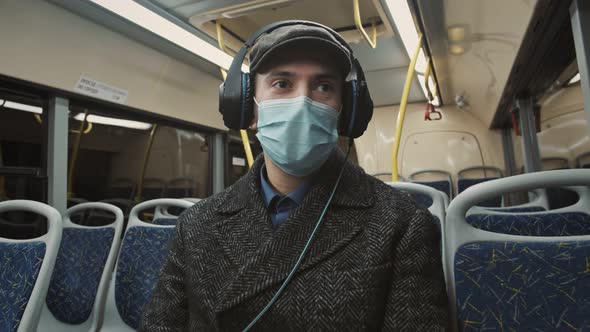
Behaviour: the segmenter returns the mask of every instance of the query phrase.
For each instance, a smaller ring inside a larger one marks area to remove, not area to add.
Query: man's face
[[[335,68],[327,63],[324,55],[308,51],[298,51],[279,56],[277,60],[263,67],[255,76],[255,97],[258,103],[273,99],[289,99],[302,96],[306,96],[317,102],[327,105],[340,112],[342,101],[343,78]],[[258,106],[254,104],[255,110],[252,128],[256,129],[258,110]]]

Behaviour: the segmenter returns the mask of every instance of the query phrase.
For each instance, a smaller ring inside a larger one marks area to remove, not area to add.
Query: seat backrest
[[[147,201],[148,200],[162,198],[166,189],[166,183],[162,179],[154,178],[145,178],[143,182],[142,195],[142,199]]]
[[[453,197],[452,192],[452,178],[450,173],[446,171],[442,170],[424,170],[412,173],[408,178],[408,181],[411,182],[426,185],[443,192],[451,199]],[[419,177],[425,175],[434,175],[438,178],[443,177],[439,180],[427,179],[429,180],[420,180]]]
[[[141,211],[159,206],[172,206],[187,209],[195,203],[179,199],[156,199],[138,204],[131,211],[126,231],[122,243],[115,271],[115,277],[111,281],[107,299],[103,329],[107,330],[125,328],[137,329],[145,306],[149,301],[158,279],[160,271],[167,258],[169,243],[173,236],[175,225],[157,225],[140,220],[139,216]]]
[[[161,206],[156,206],[152,223],[155,224],[166,225],[175,224],[175,219],[185,210],[177,207],[171,207],[164,205],[159,205]],[[198,198],[181,198],[184,200],[195,203],[196,203],[202,200]]]
[[[476,207],[471,208],[466,215],[466,219],[468,223],[477,228],[493,232],[516,235],[539,236],[566,236],[590,234],[590,188],[580,186],[578,187],[568,187],[567,189],[577,192],[579,198],[576,204],[563,208],[547,211],[518,211],[514,212],[506,209],[501,209],[493,210]]]
[[[581,154],[576,157],[576,161],[575,161],[577,169],[578,168],[590,168],[590,151],[588,151],[586,152]]]
[[[41,323],[46,331],[75,331],[87,329],[96,330],[99,319],[92,319],[91,315],[101,317],[109,281],[111,277],[117,251],[119,247],[123,224],[123,213],[118,207],[104,203],[82,203],[68,209],[63,219],[63,235],[58,255],[46,298],[46,306],[41,319]],[[114,221],[108,225],[93,227],[81,225],[72,222],[72,216],[81,213],[88,213],[89,210],[99,210],[109,212]],[[95,326],[89,327],[93,321]]]
[[[392,178],[392,173],[390,172],[380,172],[378,173],[372,174],[371,176],[375,177],[385,182],[391,182]],[[406,181],[404,177],[402,175],[398,174],[398,178],[400,182],[404,182]]]
[[[492,211],[509,213],[528,212],[539,212],[549,210],[549,203],[546,189],[537,190],[531,191],[528,194],[530,201],[522,204],[511,206],[496,208],[482,208],[477,206],[472,208],[469,213],[473,212],[471,211],[483,210],[482,213],[487,213],[487,211]]]
[[[194,193],[195,183],[193,179],[185,177],[181,178],[177,178],[169,181],[166,187],[166,191],[164,196],[167,198],[175,198],[192,197]]]
[[[419,184],[406,182],[387,182],[386,184],[392,187],[409,193],[416,201],[420,205],[428,209],[432,215],[436,218],[441,228],[445,218],[445,200],[444,196],[445,194],[437,190],[427,186]]]
[[[496,167],[488,166],[473,166],[460,170],[457,175],[457,194],[460,194],[468,188],[474,185],[492,180],[494,180],[502,177],[502,171]],[[502,207],[502,196],[497,196],[489,199],[485,201],[480,202],[478,206],[489,207]],[[477,171],[483,172],[484,177],[466,177],[468,173]]]
[[[6,331],[36,331],[39,319],[58,251],[62,235],[62,222],[60,213],[52,207],[39,202],[23,200],[0,201],[0,213],[18,210],[32,212],[44,216],[47,221],[47,233],[37,238],[16,240],[4,238],[0,238],[0,275],[0,326]]]
[[[500,330],[537,331],[574,329],[588,326],[590,321],[590,273],[586,257],[590,256],[590,235],[553,237],[512,235],[488,232],[474,227],[467,222],[466,215],[468,210],[482,201],[500,194],[526,191],[542,187],[573,186],[590,186],[590,170],[559,170],[531,173],[490,181],[469,189],[455,198],[449,206],[444,231],[445,258],[444,262],[447,273],[447,286],[454,330]]]
[[[569,169],[570,167],[570,163],[568,159],[569,158],[561,157],[545,157],[541,159],[540,159],[542,170],[550,170],[565,169]]]
[[[119,178],[114,180],[109,184],[108,193],[107,192],[108,198],[126,199],[130,200],[134,198],[136,191],[136,185],[134,181],[130,179],[124,178]]]

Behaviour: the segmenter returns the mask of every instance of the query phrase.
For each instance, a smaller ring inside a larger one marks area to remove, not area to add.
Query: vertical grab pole
[[[157,124],[153,124],[152,129],[149,136],[144,155],[141,171],[139,175],[138,182],[138,187],[137,194],[135,198],[136,203],[140,203],[142,199],[143,183],[147,166],[149,159],[155,135],[157,128]]]
[[[80,125],[79,130],[73,132],[77,135],[75,139],[74,144],[72,148],[72,154],[70,162],[68,171],[67,190],[67,199],[72,198],[73,194],[73,180],[78,154],[82,136],[86,122],[87,122],[88,110],[85,110],[83,120]]]
[[[417,45],[409,66],[404,87],[397,120],[395,138],[393,151],[392,156],[392,181],[396,182],[399,181],[398,170],[398,157],[402,131],[406,112],[409,95],[411,89],[411,85],[414,74],[416,64],[419,53],[422,43],[422,35],[420,35]]]
[[[245,153],[249,168],[251,168],[253,164],[253,156],[250,145],[248,136],[247,131],[242,129],[240,132]],[[231,54],[226,48],[223,39],[222,29],[220,20],[218,19],[216,22],[217,40],[218,38],[219,47],[226,53]],[[222,74],[223,80],[226,80],[227,75],[226,70],[220,69]]]

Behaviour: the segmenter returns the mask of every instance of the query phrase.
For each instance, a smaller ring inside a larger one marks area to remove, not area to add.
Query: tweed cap
[[[286,49],[293,48],[308,50],[318,50],[328,58],[330,63],[335,65],[345,78],[350,71],[352,65],[351,60],[351,50],[339,40],[331,33],[320,27],[301,24],[294,25],[284,26],[276,29],[259,37],[251,49],[249,55],[250,72],[255,73],[265,63],[274,57],[273,56]]]

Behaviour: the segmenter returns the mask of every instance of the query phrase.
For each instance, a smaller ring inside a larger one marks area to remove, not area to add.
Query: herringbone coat
[[[338,189],[324,221],[295,277],[275,304],[255,327],[253,331],[444,331],[447,326],[447,303],[442,271],[438,230],[428,212],[417,207],[410,197],[365,174],[360,168],[347,163]],[[310,191],[296,210],[277,231],[273,232],[270,217],[264,203],[260,185],[260,170],[263,160],[259,157],[250,171],[233,185],[221,193],[197,204],[180,217],[168,260],[163,269],[153,297],[144,314],[141,331],[241,331],[270,300],[293,266],[312,230],[327,200],[344,159],[341,152],[337,152],[323,165]]]

